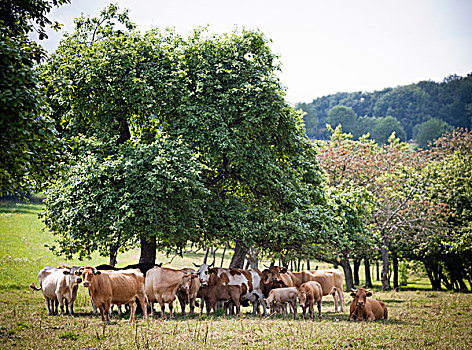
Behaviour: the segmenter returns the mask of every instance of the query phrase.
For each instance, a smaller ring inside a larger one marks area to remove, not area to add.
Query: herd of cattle
[[[109,321],[113,305],[117,305],[120,313],[120,305],[129,305],[130,321],[133,322],[138,305],[143,313],[143,317],[147,318],[148,310],[154,314],[154,303],[159,303],[162,311],[162,317],[166,318],[165,305],[168,304],[170,317],[173,317],[173,305],[175,298],[179,300],[183,316],[187,305],[192,315],[199,298],[201,303],[201,311],[205,305],[207,314],[224,306],[230,314],[235,313],[240,316],[240,307],[250,302],[253,306],[253,314],[260,313],[260,305],[263,309],[263,316],[267,315],[266,305],[270,308],[270,313],[286,313],[289,305],[294,317],[297,317],[297,301],[301,307],[305,319],[307,308],[312,319],[314,315],[315,303],[321,318],[322,296],[332,295],[334,300],[334,311],[337,312],[339,303],[341,311],[344,311],[343,276],[339,269],[292,272],[283,267],[273,266],[262,271],[255,269],[216,268],[206,264],[196,265],[198,270],[187,268],[178,270],[151,264],[134,264],[120,269],[108,265],[92,266],[53,267],[47,266],[38,273],[39,289],[33,283],[29,286],[35,290],[41,290],[45,299],[49,315],[58,314],[58,305],[62,316],[64,311],[72,316],[79,283],[88,289],[94,310],[100,309],[102,321]],[[386,305],[380,300],[369,298],[372,293],[363,288],[351,292],[352,299],[350,307],[349,320],[386,320],[388,316]]]

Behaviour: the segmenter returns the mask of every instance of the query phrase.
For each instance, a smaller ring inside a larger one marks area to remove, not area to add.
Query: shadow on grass
[[[9,203],[0,203],[0,214],[37,214],[41,211],[38,205],[23,204]]]

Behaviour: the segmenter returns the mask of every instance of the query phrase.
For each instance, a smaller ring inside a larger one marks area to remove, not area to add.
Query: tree
[[[229,34],[206,36],[206,28],[198,29],[187,39],[170,30],[162,33],[155,29],[142,35],[136,31],[126,15],[112,5],[96,19],[79,18],[75,33],[68,35],[46,66],[44,76],[48,84],[48,95],[61,135],[68,140],[82,135],[108,144],[115,141],[117,158],[133,142],[149,146],[162,138],[174,142],[179,140],[198,165],[198,181],[204,184],[207,193],[201,204],[203,208],[199,223],[193,221],[195,234],[186,236],[191,243],[217,245],[233,242],[240,248],[231,265],[239,267],[250,247],[262,247],[268,251],[278,251],[313,243],[321,234],[319,230],[321,220],[317,214],[324,206],[321,170],[315,159],[316,150],[306,137],[301,114],[288,105],[276,73],[279,67],[264,35],[258,31],[236,31]],[[153,235],[140,223],[133,231],[144,233],[147,239],[157,238],[160,244],[167,236],[169,244],[158,247],[178,250],[182,243],[173,233],[167,222]],[[128,31],[116,30],[114,24],[117,19],[127,26]],[[167,195],[177,203],[183,200],[175,190]],[[167,208],[156,206],[150,209],[165,215]],[[74,153],[83,153],[79,147]],[[91,185],[83,183],[84,190]],[[131,192],[139,188],[126,188]]]
[[[372,133],[371,137],[379,144],[383,144],[387,143],[389,138],[392,133],[401,140],[404,141],[406,140],[406,135],[404,130],[402,126],[398,120],[391,116],[388,116],[384,118],[378,118]]]
[[[57,29],[59,25],[50,21],[46,16],[53,6],[58,6],[71,1],[67,0],[41,1],[22,0],[13,2],[9,1],[2,1],[0,5],[0,69],[2,73],[0,80],[0,142],[0,194],[23,192],[42,189],[45,181],[57,171],[55,166],[61,155],[61,145],[57,142],[55,129],[51,121],[47,116],[47,107],[44,100],[44,91],[39,88],[39,80],[35,68],[45,54],[43,49],[29,38],[28,34],[34,30],[38,31],[39,39],[46,39],[45,26],[50,25]]]
[[[419,125],[418,132],[416,136],[416,140],[418,147],[423,148],[427,148],[429,143],[438,138],[443,134],[448,131],[452,131],[452,127],[445,122],[435,118],[433,118]]]
[[[357,118],[356,114],[351,107],[339,106],[335,106],[328,114],[327,119],[327,123],[334,127],[341,125],[344,131],[348,133],[352,133],[355,129],[355,125]]]
[[[301,102],[296,104],[295,109],[301,109],[304,113],[305,111],[304,119],[306,131],[307,136],[312,139],[314,139],[318,137],[318,131],[319,123],[318,118],[312,104],[302,103]]]

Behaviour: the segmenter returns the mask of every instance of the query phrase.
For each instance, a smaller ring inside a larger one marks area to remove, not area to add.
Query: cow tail
[[[388,320],[388,311],[386,307],[384,309],[384,320]]]
[[[31,290],[36,290],[37,291],[41,290],[41,288],[37,288],[34,283],[34,282],[30,284],[29,288],[33,289]]]

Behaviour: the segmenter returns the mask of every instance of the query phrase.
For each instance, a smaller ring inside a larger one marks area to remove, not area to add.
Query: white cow
[[[38,280],[41,288],[37,288],[33,282],[29,287],[35,290],[42,290],[48,311],[48,315],[52,315],[57,314],[57,306],[59,303],[60,309],[60,315],[64,315],[64,303],[66,307],[66,313],[73,314],[73,307],[77,294],[78,284],[82,282],[82,278],[74,273],[80,268],[76,266],[55,268],[47,266],[38,272]]]

